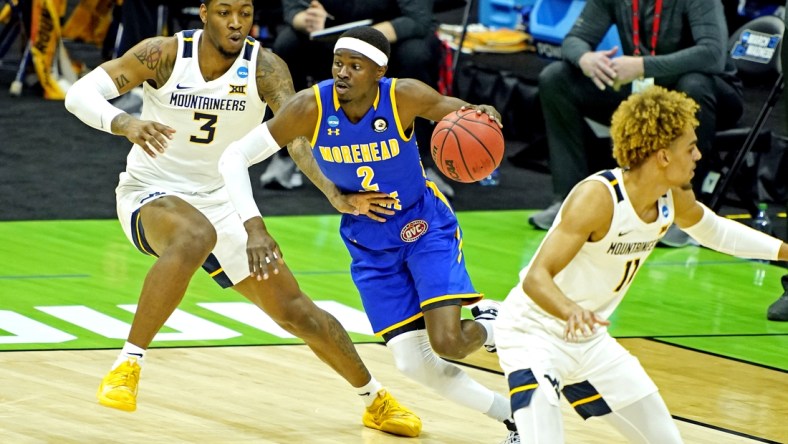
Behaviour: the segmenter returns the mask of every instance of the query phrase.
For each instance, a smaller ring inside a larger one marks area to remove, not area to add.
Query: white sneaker
[[[496,319],[500,308],[500,303],[496,301],[484,299],[471,308],[471,312],[475,320],[485,323],[491,323]],[[488,352],[493,353],[497,351],[494,341],[490,344],[485,344],[484,347]],[[492,329],[488,329],[489,332]]]
[[[508,435],[507,436],[500,444],[520,444],[521,442],[519,434],[517,431],[509,431]]]

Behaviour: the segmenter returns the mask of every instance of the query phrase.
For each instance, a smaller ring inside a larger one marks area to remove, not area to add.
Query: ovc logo
[[[405,225],[401,231],[401,239],[405,242],[414,242],[420,238],[428,229],[428,225],[426,221],[422,220],[414,220]]]

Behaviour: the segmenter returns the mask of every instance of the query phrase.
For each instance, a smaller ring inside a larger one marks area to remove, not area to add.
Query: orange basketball
[[[443,174],[455,181],[469,183],[478,181],[488,176],[499,166],[504,154],[504,140],[501,130],[496,122],[490,120],[488,115],[484,113],[477,115],[476,110],[468,109],[451,112],[436,124],[431,140],[431,153],[436,165]]]

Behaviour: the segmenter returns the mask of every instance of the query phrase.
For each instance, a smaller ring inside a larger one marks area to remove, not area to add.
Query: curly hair
[[[699,123],[695,115],[699,108],[698,104],[683,93],[669,90],[659,86],[652,86],[640,93],[633,94],[619,106],[613,115],[610,132],[613,146],[613,156],[620,167],[629,168],[639,165],[653,152],[667,147],[685,131],[689,124],[695,129]]]

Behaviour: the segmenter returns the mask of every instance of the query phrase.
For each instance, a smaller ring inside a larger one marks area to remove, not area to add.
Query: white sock
[[[494,391],[494,396],[493,403],[489,410],[484,414],[489,417],[497,420],[500,422],[507,420],[513,420],[511,417],[512,414],[509,399],[498,393]]]
[[[112,367],[112,370],[116,368],[121,364],[127,361],[132,358],[137,360],[137,363],[141,366],[143,365],[144,361],[145,350],[133,344],[126,342],[119,355]]]
[[[361,397],[364,402],[366,407],[369,407],[374,401],[377,397],[378,392],[384,388],[373,376],[370,381],[365,385],[361,387],[357,388],[357,394]]]
[[[493,320],[481,319],[477,319],[476,322],[482,325],[486,331],[487,335],[486,339],[484,343],[485,346],[491,346],[495,345],[493,329]]]

